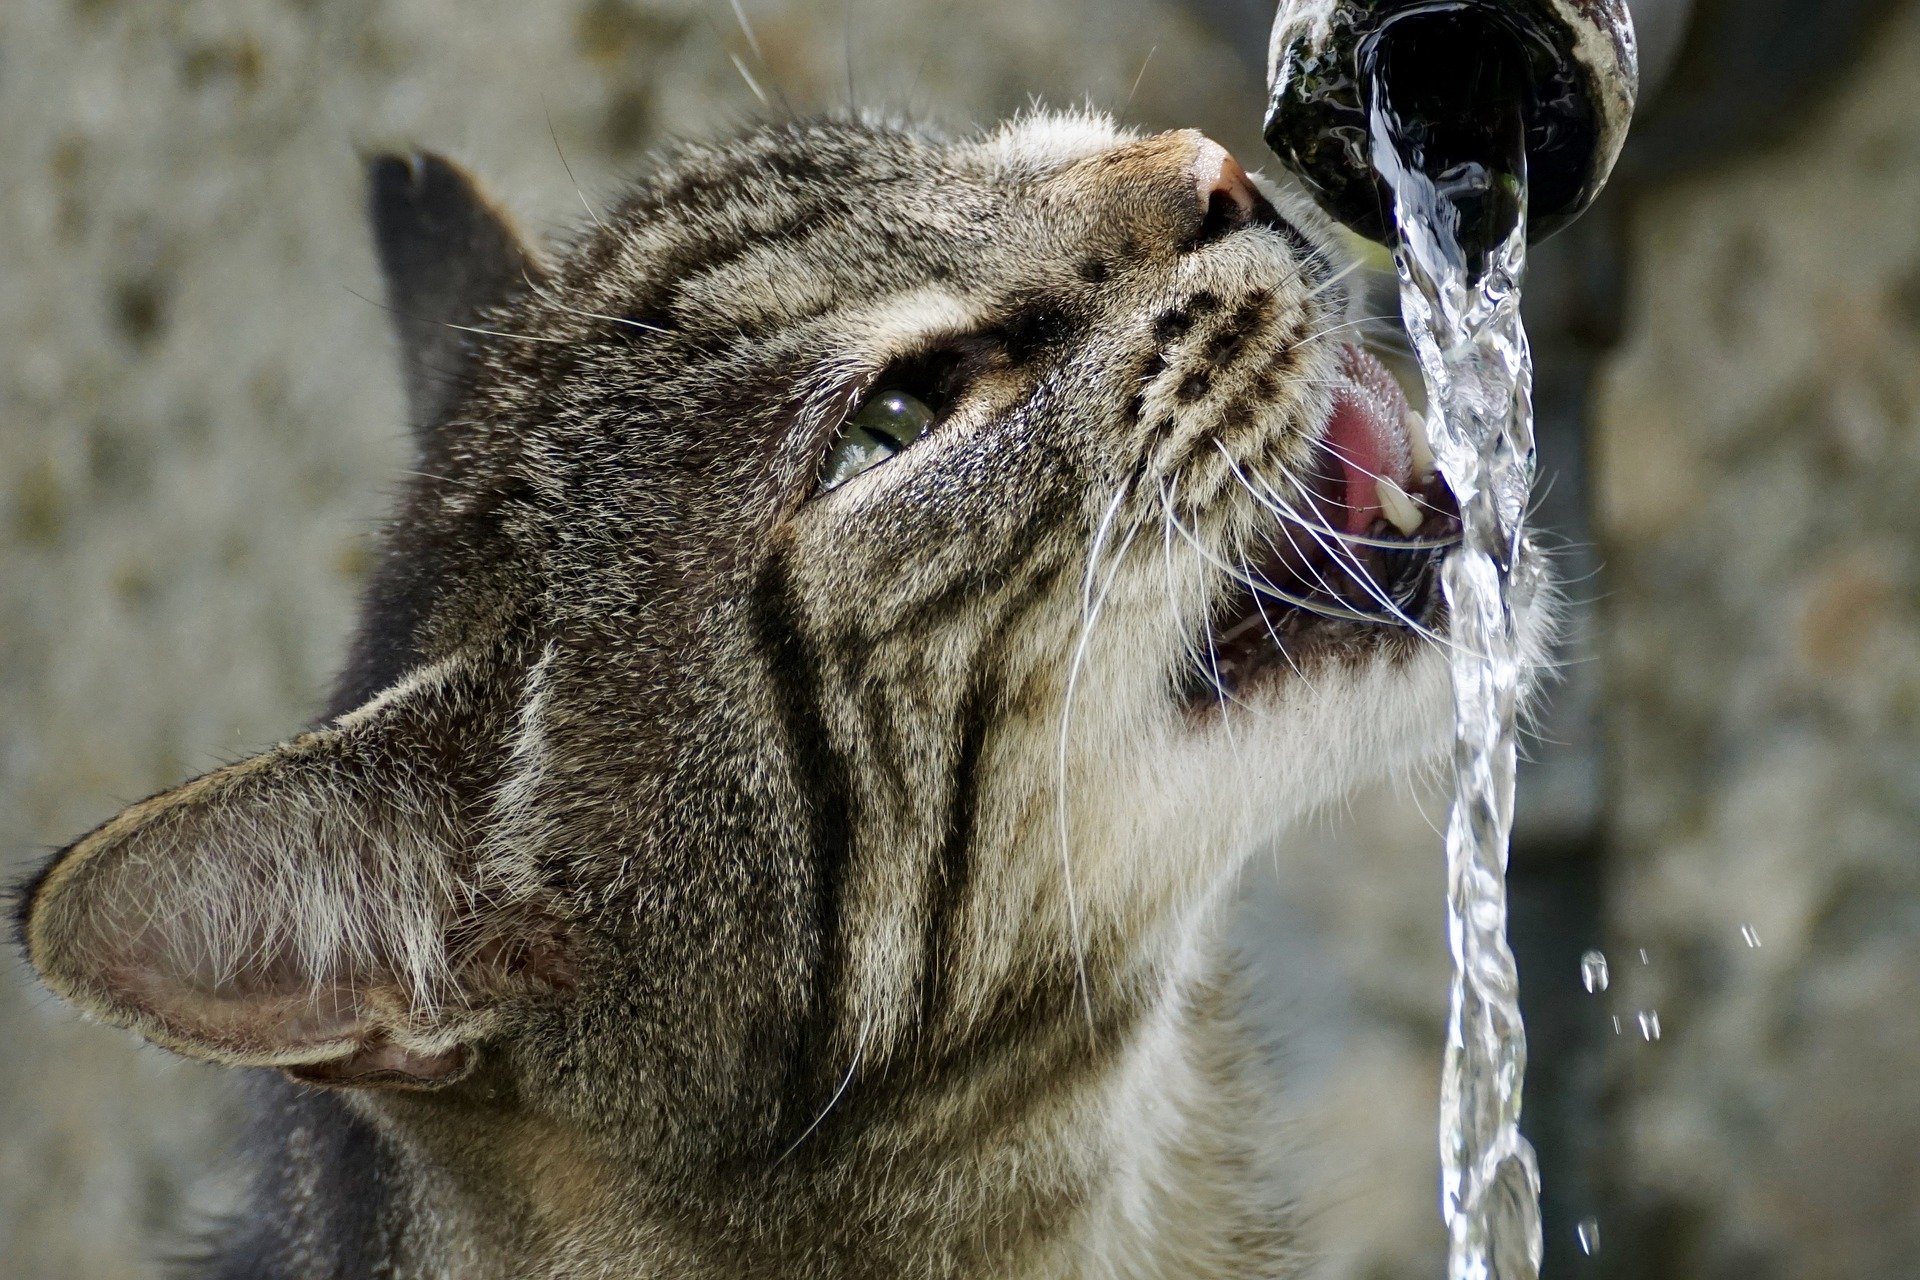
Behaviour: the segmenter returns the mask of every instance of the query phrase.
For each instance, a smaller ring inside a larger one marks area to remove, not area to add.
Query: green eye
[[[897,454],[923,435],[934,420],[934,411],[924,402],[899,390],[879,392],[862,403],[846,424],[827,459],[821,477],[821,490],[831,489]]]

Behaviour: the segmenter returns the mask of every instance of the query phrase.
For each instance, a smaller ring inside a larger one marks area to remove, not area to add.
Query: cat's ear
[[[478,339],[479,313],[540,276],[540,264],[506,215],[462,168],[432,152],[375,154],[367,157],[368,215],[399,342],[410,416],[417,431],[430,432],[441,424],[462,382]]]
[[[525,903],[504,902],[483,883],[475,828],[488,787],[459,778],[462,737],[486,731],[474,707],[486,694],[476,674],[455,663],[425,670],[325,728],[136,804],[62,852],[29,888],[20,912],[28,958],[49,988],[85,1011],[181,1053],[233,1065],[275,1066],[312,1083],[435,1086],[461,1077],[506,1000],[571,985],[565,944],[553,919]]]

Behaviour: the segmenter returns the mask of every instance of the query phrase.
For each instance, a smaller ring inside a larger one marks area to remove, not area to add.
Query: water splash
[[[1591,949],[1582,954],[1580,961],[1580,971],[1583,988],[1590,994],[1599,994],[1606,991],[1610,982],[1610,972],[1608,960],[1604,953],[1596,949]]]
[[[1469,121],[1472,148],[1457,150],[1467,133],[1436,134],[1421,104],[1388,100],[1409,79],[1409,56],[1390,74],[1382,61],[1371,69],[1372,161],[1394,196],[1402,312],[1428,391],[1427,429],[1438,467],[1461,505],[1464,544],[1445,561],[1441,577],[1451,617],[1455,792],[1446,837],[1448,870],[1447,921],[1454,967],[1441,1095],[1442,1210],[1449,1236],[1448,1280],[1536,1280],[1542,1254],[1537,1161],[1519,1128],[1526,1049],[1514,961],[1506,937],[1506,866],[1513,811],[1517,706],[1525,678],[1515,620],[1541,589],[1535,557],[1525,556],[1524,514],[1534,472],[1530,351],[1518,308],[1526,245],[1526,173],[1518,97],[1490,86],[1487,118]]]

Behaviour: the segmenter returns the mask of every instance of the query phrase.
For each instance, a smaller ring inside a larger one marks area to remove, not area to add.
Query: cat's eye
[[[902,390],[890,389],[875,393],[860,405],[846,423],[825,462],[820,481],[821,491],[829,490],[894,456],[925,434],[937,415],[925,401]]]

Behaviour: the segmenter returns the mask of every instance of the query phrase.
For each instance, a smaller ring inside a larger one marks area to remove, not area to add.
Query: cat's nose
[[[1083,193],[1104,216],[1101,230],[1119,242],[1159,243],[1183,252],[1197,249],[1245,227],[1279,222],[1244,167],[1222,145],[1194,129],[1183,129],[1136,139],[1080,160],[1063,172],[1062,178]]]
[[[1207,137],[1199,136],[1191,167],[1197,199],[1203,218],[1208,221],[1232,221],[1242,226],[1250,219],[1260,198],[1247,172],[1225,148]]]
[[[1198,248],[1254,222],[1266,203],[1244,168],[1224,147],[1203,135],[1195,134],[1195,145],[1189,171],[1193,182],[1198,225],[1187,247]]]

